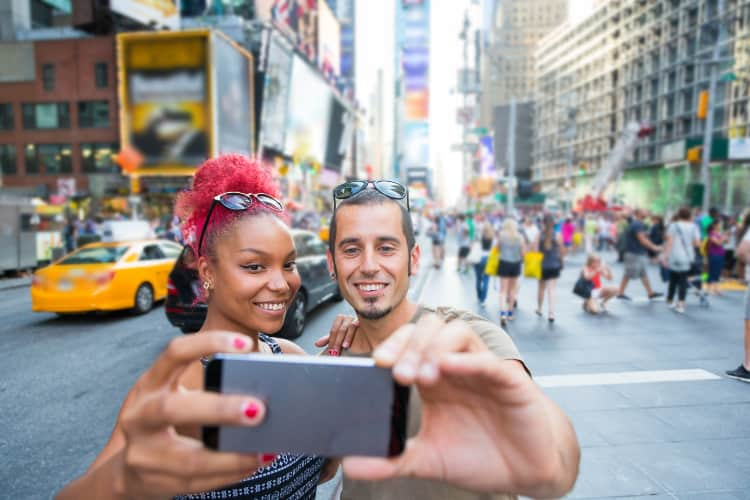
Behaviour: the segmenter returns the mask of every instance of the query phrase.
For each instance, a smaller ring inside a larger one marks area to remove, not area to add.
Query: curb
[[[0,291],[10,290],[19,288],[30,287],[31,283],[30,279],[25,281],[19,282],[11,284],[3,284],[0,280]]]

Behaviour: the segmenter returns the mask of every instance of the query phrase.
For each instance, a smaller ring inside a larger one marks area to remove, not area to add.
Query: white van
[[[111,220],[103,222],[101,233],[103,242],[124,241],[129,241],[155,238],[155,234],[149,223],[143,220]]]

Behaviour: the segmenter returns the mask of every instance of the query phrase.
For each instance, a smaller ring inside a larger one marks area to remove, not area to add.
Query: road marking
[[[541,376],[535,377],[537,384],[544,388],[613,385],[664,382],[694,381],[703,380],[716,380],[722,378],[703,369],[685,369],[679,370],[631,371],[627,372],[596,373]]]

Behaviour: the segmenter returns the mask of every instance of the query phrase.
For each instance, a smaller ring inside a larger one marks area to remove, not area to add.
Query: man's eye
[[[358,251],[358,249],[353,247],[351,248],[347,248],[343,250],[343,254],[344,253],[348,255],[355,255]]]
[[[380,249],[384,252],[391,252],[395,251],[395,247],[391,246],[381,246]]]

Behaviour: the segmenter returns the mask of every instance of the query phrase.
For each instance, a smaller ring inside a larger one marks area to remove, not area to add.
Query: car
[[[130,309],[137,314],[142,314],[150,310],[156,301],[163,299],[167,296],[167,277],[182,249],[180,245],[167,240],[150,239],[130,241],[90,243],[81,247],[49,265],[36,271],[32,276],[31,297],[33,311],[67,314]]]
[[[337,283],[331,279],[327,266],[326,254],[327,246],[315,233],[305,230],[293,229],[292,234],[297,250],[297,266],[301,279],[301,286],[294,298],[286,314],[283,326],[279,332],[267,332],[289,339],[295,339],[303,333],[307,316],[312,310],[331,299],[336,300],[342,299]],[[167,298],[165,304],[166,317],[172,325],[181,329],[183,333],[192,333],[200,330],[205,319],[207,306],[201,299],[199,278],[196,266],[197,260],[191,247],[185,246],[170,273],[167,283]]]

